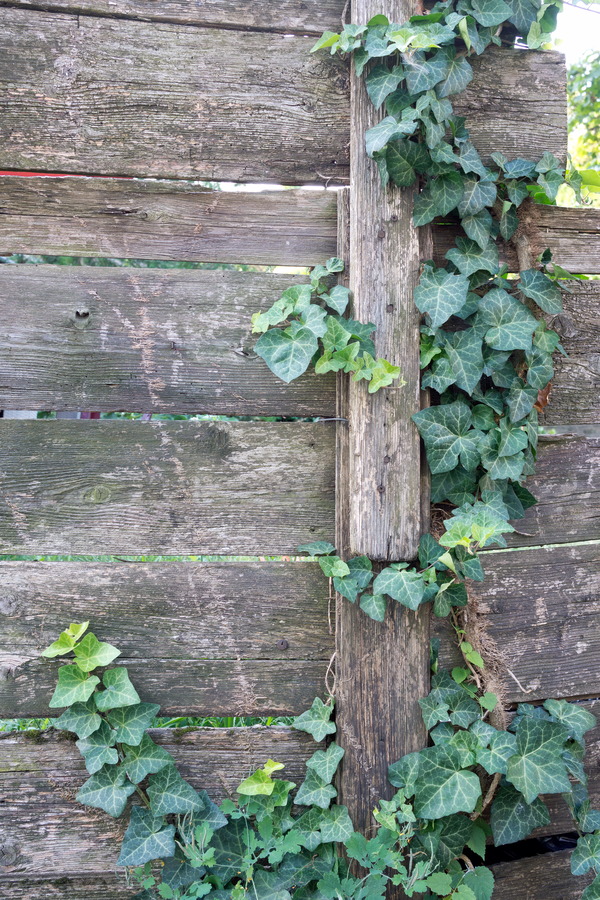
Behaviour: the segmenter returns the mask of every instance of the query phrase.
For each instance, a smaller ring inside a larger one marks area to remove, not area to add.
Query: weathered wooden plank
[[[213,270],[174,270],[49,266],[1,266],[0,271],[0,318],[4,324],[0,344],[0,408],[77,409],[289,416],[335,415],[335,377],[308,376],[287,385],[274,377],[263,361],[251,351],[256,338],[251,333],[251,313],[268,308],[286,288],[303,277]]]
[[[572,209],[538,205],[530,209],[531,222],[529,228],[534,255],[538,256],[547,248],[551,249],[556,262],[574,274],[600,274],[600,209]],[[444,255],[462,232],[458,225],[446,225],[438,223],[433,227],[434,241],[434,257],[440,266],[445,264]],[[506,263],[512,272],[518,271],[518,264],[515,250],[511,245],[500,244],[500,260]]]
[[[593,875],[574,877],[570,870],[570,851],[557,851],[512,862],[501,863],[491,867],[495,877],[494,900],[568,900],[579,900],[582,891],[593,879]]]
[[[309,53],[315,37],[247,31],[241,54],[239,33],[232,30],[43,12],[3,7],[0,11],[0,113],[2,122],[0,164],[3,169],[60,172],[293,183],[347,181],[349,133],[348,63],[334,56]],[[499,149],[510,155],[540,156],[546,148],[562,158],[566,148],[565,64],[560,54],[494,49],[475,60],[475,79],[455,104],[457,114],[471,116],[473,139],[484,155]],[[532,102],[540,112],[531,118]]]
[[[0,777],[3,813],[0,824],[0,892],[4,898],[35,900],[50,897],[72,900],[115,900],[134,894],[123,889],[123,869],[114,870],[123,831],[123,822],[75,803],[75,794],[88,775],[75,744],[59,733],[28,734],[0,734]],[[151,737],[172,753],[182,774],[196,789],[205,789],[213,799],[219,800],[232,793],[243,778],[269,758],[284,761],[286,776],[298,784],[304,773],[304,762],[316,747],[309,737],[282,727],[260,728],[156,730]],[[96,874],[102,877],[96,893],[84,894],[83,888]]]
[[[334,254],[336,249],[336,201],[334,192],[297,190],[254,193],[215,191],[192,183],[69,177],[64,178],[0,176],[0,252],[7,254],[18,252],[82,256],[180,260],[267,265],[313,265]]]
[[[600,462],[600,438],[592,437],[583,438],[571,435],[541,437],[536,466],[536,474],[527,479],[526,486],[538,500],[538,504],[527,511],[525,517],[512,523],[519,532],[506,536],[509,546],[535,546],[543,544],[560,544],[600,539],[599,517],[600,513],[600,483],[598,474]]]
[[[479,622],[495,642],[512,676],[507,673],[504,684],[507,702],[533,701],[551,697],[592,697],[600,694],[600,542],[586,545],[531,549],[512,552],[491,551],[482,554],[486,578],[483,584],[474,588],[478,597]],[[436,634],[443,638],[440,649],[442,665],[450,667],[459,663],[452,630],[445,621],[434,618],[433,626]]]
[[[293,190],[252,193],[215,192],[191,183],[75,177],[56,178],[0,176],[0,253],[7,254],[15,252],[83,256],[177,260],[275,265],[313,265],[336,253],[336,191]],[[532,211],[539,226],[531,226],[537,246],[550,246],[557,261],[573,272],[600,273],[600,212],[596,210],[576,210],[539,206]],[[459,231],[440,224],[433,228],[435,256],[439,264]],[[516,269],[516,256],[508,257],[512,269]]]
[[[42,9],[54,12],[94,15],[204,26],[240,28],[253,30],[310,33],[319,35],[325,30],[340,30],[344,0],[263,0],[259,7],[244,0],[163,0],[159,3],[150,4],[145,0],[10,0],[11,6],[23,9]]]
[[[57,675],[57,666],[40,658],[40,651],[71,621],[89,621],[96,634],[121,648],[119,663],[129,667],[143,700],[160,703],[164,715],[254,715],[299,713],[309,706],[315,695],[323,692],[325,671],[333,650],[333,637],[329,634],[328,587],[319,567],[313,564],[269,562],[63,563],[0,562],[0,622],[4,640],[0,655],[0,718],[54,715],[47,706]]]
[[[102,421],[7,421],[2,423],[3,461],[0,477],[0,538],[7,553],[122,554],[224,554],[269,555],[288,554],[308,539],[333,538],[334,427],[331,423],[151,422],[106,420]]]
[[[176,177],[198,177],[212,180],[305,182],[347,178],[348,156],[348,79],[346,63],[327,54],[309,55],[315,38],[250,31],[244,35],[242,53],[239,34],[233,30],[191,28],[184,26],[0,8],[0,107],[2,143],[0,165],[3,169]]]
[[[540,419],[543,425],[575,425],[600,423],[600,284],[597,280],[579,283],[566,282],[569,292],[563,291],[564,313],[550,318],[550,324],[560,334],[568,358],[556,354],[555,371],[549,403]]]
[[[360,321],[372,321],[376,326],[376,354],[400,366],[405,385],[401,389],[394,385],[369,395],[366,381],[350,382],[348,402],[349,434],[349,538],[351,551],[373,559],[393,561],[413,558],[416,554],[420,532],[420,440],[411,416],[420,409],[420,376],[418,352],[420,315],[413,302],[413,291],[419,280],[420,260],[419,233],[412,220],[414,189],[392,191],[382,188],[378,170],[366,153],[363,134],[382,117],[374,108],[362,80],[353,77],[351,99],[350,285],[353,296],[353,315]],[[417,9],[412,0],[391,0],[385,7],[390,21],[404,21]],[[372,0],[353,0],[352,22],[365,23],[381,8]]]

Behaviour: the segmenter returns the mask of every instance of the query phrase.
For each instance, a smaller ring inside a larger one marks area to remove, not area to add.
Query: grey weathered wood
[[[315,36],[246,32],[241,53],[239,33],[231,30],[6,8],[0,10],[2,29],[0,64],[0,168],[15,170],[177,177],[243,181],[346,182],[348,178],[349,111],[347,62],[324,53],[310,55]],[[547,149],[562,157],[566,146],[566,111],[563,58],[559,55],[508,50],[486,53],[474,61],[476,77],[455,105],[458,115],[471,114],[473,139],[485,156],[494,150],[527,157],[539,156]],[[533,102],[540,115],[530,116]]]
[[[1,132],[0,165],[3,169],[122,175],[145,175],[243,181],[320,182],[348,177],[347,65],[326,53],[309,55],[315,38],[248,31],[243,37],[231,30],[61,14],[0,8],[0,102]]]
[[[8,421],[0,423],[3,449],[2,470],[0,474],[0,538],[5,553],[118,554],[288,554],[306,540],[333,538],[334,434],[333,424],[105,421]]]
[[[600,539],[600,529],[598,523],[600,512],[599,472],[600,458],[600,438],[592,437],[586,438],[567,435],[541,437],[535,475],[527,479],[526,486],[538,500],[538,504],[527,511],[525,517],[512,523],[519,533],[506,536],[509,546],[536,546],[544,544],[559,544]]]
[[[507,673],[504,679],[507,702],[535,701],[549,697],[592,697],[600,694],[600,542],[584,545],[541,548],[508,552],[492,551],[481,554],[487,579],[480,585],[474,585],[481,624],[495,642],[507,667],[522,687]],[[443,666],[449,668],[460,663],[453,633],[446,620],[433,618],[434,633],[441,637],[440,658]]]
[[[556,353],[555,372],[549,405],[545,408],[540,420],[543,425],[575,425],[600,423],[600,283],[595,280],[581,283],[564,282],[569,291],[563,291],[564,313],[550,318],[550,325],[561,335],[563,345],[568,355],[567,359]]]
[[[85,14],[205,26],[241,28],[250,30],[310,33],[319,35],[325,30],[340,30],[344,0],[263,0],[259,6],[246,0],[162,0],[158,3],[150,3],[146,0],[10,0],[10,5],[22,9],[41,9],[56,12]]]
[[[264,362],[251,351],[257,337],[251,334],[251,314],[268,308],[286,288],[304,277],[214,270],[173,270],[51,266],[1,266],[0,271],[0,319],[4,324],[0,338],[0,408],[76,409],[289,416],[335,416],[335,377],[308,375],[288,385],[274,377]]]
[[[146,180],[132,181],[103,178],[65,178],[0,176],[0,252],[115,257],[277,265],[313,265],[336,253],[336,192],[297,190],[246,193],[214,192],[195,184]],[[536,246],[550,246],[557,261],[572,272],[600,273],[600,211],[537,207],[534,211],[539,230]],[[440,224],[433,228],[435,255],[439,264],[459,231]],[[517,269],[514,255],[508,258],[512,270]]]
[[[534,256],[539,256],[547,247],[552,250],[555,261],[572,273],[581,274],[600,274],[600,209],[574,209],[537,205],[530,210],[531,222],[529,229]],[[455,238],[463,232],[457,225],[446,225],[438,223],[433,227],[434,241],[434,258],[439,265],[445,265],[444,255],[454,243]],[[518,263],[514,247],[500,243],[500,259],[508,265],[511,272],[518,272]]]
[[[339,781],[340,798],[349,808],[356,828],[369,834],[373,825],[372,812],[379,799],[390,794],[386,775],[389,762],[424,745],[426,738],[416,698],[428,692],[428,622],[426,616],[416,616],[396,606],[381,624],[372,621],[356,606],[339,599],[336,633],[336,675],[337,719],[339,739],[346,751]],[[398,292],[394,283],[418,266],[418,238],[401,233],[410,215],[410,194],[401,195],[400,200],[384,198],[376,182],[377,176],[362,157],[362,140],[353,138],[353,186],[350,199],[350,283],[354,288],[354,315],[368,318],[380,324],[378,352],[396,361],[392,339],[398,339],[400,323],[412,322],[414,315],[407,310],[411,294]],[[402,393],[383,391],[381,395],[358,397],[351,388],[348,403],[341,402],[340,410],[349,409],[348,443],[342,443],[343,462],[349,458],[349,470],[338,467],[337,524],[338,544],[348,541],[348,520],[352,548],[379,558],[406,552],[411,545],[411,509],[407,526],[397,496],[390,500],[391,512],[386,512],[384,524],[375,534],[363,533],[363,542],[358,546],[356,520],[361,505],[353,501],[367,479],[369,489],[379,477],[386,439],[376,432],[383,427],[383,416],[390,425],[390,442],[404,439],[408,403],[396,400]],[[356,129],[360,135],[371,113],[364,100],[362,86],[357,86],[354,111]],[[377,10],[372,2],[353,4],[352,21],[364,22]],[[391,19],[403,19],[410,10],[408,4],[391,2],[382,9]],[[416,467],[415,516],[419,519],[419,455],[413,458],[404,443],[404,452]],[[405,250],[415,254],[406,265],[402,264],[394,240]],[[339,251],[348,254],[343,215]],[[396,459],[388,468],[398,471],[396,447],[389,446],[388,453]],[[389,302],[403,307],[391,314],[380,307]],[[359,445],[363,455],[359,470],[353,457]],[[365,441],[359,444],[355,434],[364,426]],[[391,495],[394,487],[391,477],[384,482]],[[389,236],[377,237],[378,229],[389,229]],[[404,217],[397,225],[390,221],[392,216]],[[375,518],[369,518],[369,528],[376,530]],[[410,357],[411,349],[401,354],[403,360]],[[387,404],[396,407],[388,413],[383,407]]]
[[[165,715],[252,715],[300,713],[310,705],[315,695],[323,693],[325,671],[334,647],[328,624],[328,587],[319,567],[309,563],[253,562],[163,563],[65,563],[0,562],[0,627],[4,637],[0,658],[0,718],[56,715],[47,706],[57,678],[57,664],[40,658],[40,653],[70,621],[91,621],[90,630],[120,648],[119,664],[127,665],[144,700],[159,703]]]
[[[0,252],[4,255],[17,252],[82,256],[178,260],[275,265],[313,265],[334,254],[336,247],[336,193],[314,191],[216,192],[193,183],[69,177],[65,178],[0,176]]]
[[[115,900],[132,895],[123,890],[123,869],[116,869],[120,841],[126,823],[75,802],[75,794],[87,776],[78,749],[63,733],[0,734],[0,777],[3,813],[0,824],[0,892],[3,897],[37,900],[48,897],[59,897],[63,900],[87,900],[88,895],[82,894],[81,882],[98,874],[110,889],[107,893],[92,894],[93,900]],[[298,784],[304,773],[304,762],[316,747],[309,737],[283,727],[218,729],[156,730],[151,737],[172,753],[182,774],[195,788],[207,790],[212,799],[219,800],[232,793],[243,778],[270,758],[285,762],[285,776]],[[56,882],[58,878],[66,879],[62,885]]]
[[[383,117],[372,106],[362,79],[352,78],[351,108],[350,284],[353,294],[354,316],[361,321],[372,321],[376,326],[375,342],[377,355],[401,367],[404,386],[393,385],[369,395],[366,381],[351,382],[349,390],[349,538],[351,551],[380,560],[410,559],[415,556],[420,532],[420,445],[418,432],[410,417],[420,409],[420,375],[418,353],[420,315],[413,303],[413,292],[419,278],[420,252],[418,231],[412,220],[414,189],[388,191],[382,187],[377,166],[365,152],[364,133]],[[354,0],[352,16],[354,22],[364,23],[381,9],[370,0]],[[403,21],[415,10],[415,3],[397,1],[385,6],[391,21]]]
[[[494,900],[555,900],[579,900],[582,891],[593,879],[593,875],[573,876],[570,870],[570,851],[560,851],[522,859],[517,861],[498,864],[491,867],[495,877]]]

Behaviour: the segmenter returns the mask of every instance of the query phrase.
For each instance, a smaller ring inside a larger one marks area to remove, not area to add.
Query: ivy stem
[[[142,789],[136,784],[135,790],[142,802],[144,806],[148,809],[150,809],[150,803],[149,799]],[[116,747],[120,763],[123,763],[125,757],[121,745],[117,743]]]
[[[492,781],[484,798],[481,810],[477,813],[471,814],[471,819],[474,820],[480,817],[492,801],[494,797],[502,776],[502,773],[496,773],[493,777]]]

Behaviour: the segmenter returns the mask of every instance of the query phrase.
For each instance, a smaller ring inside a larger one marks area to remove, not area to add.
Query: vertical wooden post
[[[412,222],[413,191],[381,187],[377,167],[364,151],[364,132],[382,117],[373,110],[361,79],[352,78],[351,191],[339,193],[338,254],[346,260],[356,319],[375,322],[377,354],[401,366],[406,386],[368,395],[365,384],[340,381],[338,388],[338,415],[348,421],[338,427],[337,547],[341,553],[362,553],[373,559],[389,561],[414,558],[423,528],[420,445],[411,417],[420,407],[418,351],[419,345],[419,316],[412,299],[422,251],[427,249],[426,235],[420,237]],[[345,751],[339,783],[340,802],[347,805],[356,827],[369,836],[373,828],[372,811],[380,799],[390,797],[394,790],[387,781],[388,764],[426,744],[426,734],[417,700],[429,690],[429,607],[414,613],[391,601],[384,623],[376,623],[344,598],[338,598],[336,685],[338,734]],[[353,23],[366,23],[372,15],[383,13],[396,22],[405,21],[417,5],[413,0],[353,0]],[[401,897],[397,890],[388,896]]]
[[[389,561],[410,559],[415,556],[420,532],[420,449],[418,433],[410,418],[419,408],[419,315],[411,299],[418,279],[420,261],[418,229],[412,223],[413,189],[381,188],[377,166],[365,153],[365,132],[384,116],[375,111],[367,95],[363,78],[352,77],[351,100],[350,286],[353,293],[355,318],[376,323],[375,339],[377,354],[401,366],[406,385],[401,388],[388,388],[370,396],[365,381],[351,384],[349,395],[350,545],[352,551],[377,559]],[[352,0],[353,22],[364,24],[376,13],[384,13],[393,22],[404,22],[417,6],[415,0]]]

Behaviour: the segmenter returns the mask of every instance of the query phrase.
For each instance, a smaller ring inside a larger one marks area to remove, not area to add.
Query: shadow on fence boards
[[[11,0],[0,7],[0,170],[38,172],[34,177],[0,176],[0,252],[286,266],[312,266],[337,252],[345,257],[358,315],[377,322],[384,355],[401,364],[407,386],[370,417],[360,412],[365,395],[350,395],[330,376],[281,384],[251,352],[250,317],[299,277],[265,271],[33,265],[0,268],[0,404],[1,408],[319,418],[315,421],[130,421],[8,420],[1,422],[0,535],[4,555],[141,555],[290,556],[304,540],[328,540],[383,560],[413,558],[427,504],[418,438],[409,416],[419,408],[418,326],[410,296],[423,256],[444,257],[454,226],[435,222],[424,239],[413,231],[407,192],[390,202],[373,186],[373,171],[359,161],[366,114],[358,97],[351,98],[346,64],[308,53],[318,34],[339,27],[344,0],[157,0]],[[316,564],[265,560],[248,562],[0,561],[0,717],[46,716],[55,672],[38,653],[70,621],[90,619],[97,634],[121,647],[144,699],[156,701],[168,715],[294,715],[325,693],[325,671],[336,650],[338,739],[347,750],[338,789],[359,827],[369,828],[371,808],[386,791],[386,765],[425,741],[417,700],[428,691],[429,621],[399,608],[380,625],[348,605],[330,610],[326,584]],[[485,552],[486,587],[478,610],[508,660],[507,700],[592,699],[600,693],[600,439],[567,435],[545,439],[531,489],[541,500],[510,538],[510,552]],[[120,900],[133,893],[115,871],[121,825],[73,802],[85,770],[74,746],[51,733],[30,735],[1,734],[0,895],[6,899]],[[557,53],[496,49],[475,61],[475,79],[454,106],[469,117],[479,151],[537,158],[544,150],[566,157],[565,63]],[[192,783],[219,798],[268,757],[285,760],[287,778],[297,776],[314,747],[308,737],[277,727],[156,733]],[[545,426],[600,424],[599,282],[589,281],[565,297],[566,310],[554,324],[570,356],[559,362]],[[531,240],[573,273],[600,273],[600,213],[543,207],[532,212]],[[582,889],[570,877],[567,850],[495,865],[496,898],[570,899]],[[198,183],[211,180],[285,184],[290,190],[216,191]],[[600,729],[591,738],[591,793],[600,801]],[[567,830],[567,811],[557,800],[546,836]],[[383,318],[387,298],[376,293],[386,281],[396,283],[393,313]],[[346,198],[351,151],[355,159],[350,199]],[[380,459],[392,444],[392,460],[383,472]]]

